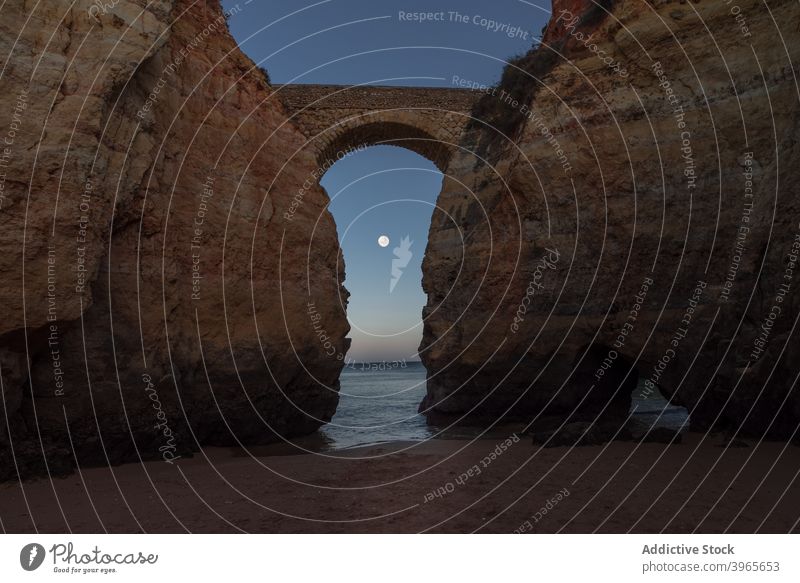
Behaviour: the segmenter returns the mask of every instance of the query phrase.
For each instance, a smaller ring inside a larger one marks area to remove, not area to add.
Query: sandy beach
[[[781,533],[798,531],[800,516],[800,452],[795,444],[750,441],[737,447],[722,447],[722,436],[687,434],[679,445],[612,442],[604,446],[539,448],[528,439],[435,440],[377,445],[321,454],[278,455],[280,447],[243,451],[210,447],[178,463],[152,462],[104,468],[88,468],[65,478],[0,485],[0,518],[4,532],[132,533],[229,532],[292,533],[297,532],[493,532],[500,533],[741,532]]]

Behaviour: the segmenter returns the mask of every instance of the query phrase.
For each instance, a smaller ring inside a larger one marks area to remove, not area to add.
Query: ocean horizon
[[[459,425],[451,427],[429,425],[424,415],[418,412],[418,408],[426,393],[426,370],[421,361],[401,360],[348,362],[340,377],[340,400],[335,414],[329,423],[320,427],[319,434],[323,439],[324,450],[337,450],[384,443],[428,440],[433,439],[467,439],[494,438],[506,428],[511,432],[525,426],[521,423],[508,424],[500,423],[489,429]],[[672,405],[658,392],[643,398],[644,381],[640,381],[633,395],[629,427],[643,433],[652,428],[665,428],[683,432],[688,426],[689,415],[686,409]]]

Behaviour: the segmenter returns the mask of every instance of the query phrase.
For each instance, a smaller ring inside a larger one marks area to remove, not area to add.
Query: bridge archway
[[[350,151],[374,145],[392,145],[407,148],[430,160],[445,174],[455,146],[459,142],[469,119],[469,115],[480,94],[469,90],[433,88],[319,85],[282,85],[277,90],[294,123],[309,140],[309,147],[315,149],[320,168],[327,168]]]
[[[380,114],[376,114],[371,121],[363,118],[348,120],[342,125],[331,128],[328,132],[317,137],[321,141],[317,155],[320,168],[328,167],[350,152],[376,145],[388,145],[406,148],[426,158],[435,164],[440,171],[445,172],[452,154],[452,147],[420,127],[397,121],[379,120]]]

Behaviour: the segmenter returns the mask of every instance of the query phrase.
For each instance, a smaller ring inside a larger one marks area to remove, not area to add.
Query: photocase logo
[[[390,293],[392,293],[396,285],[399,281],[403,274],[403,270],[407,267],[413,255],[410,249],[413,242],[408,235],[403,237],[399,245],[392,250],[395,257],[392,261],[392,265],[390,287]]]
[[[46,553],[44,548],[42,545],[35,543],[30,543],[23,547],[20,553],[20,563],[23,569],[27,571],[33,571],[40,567],[44,560]]]
[[[101,0],[94,0],[94,1],[88,10],[88,14],[95,22],[99,22],[99,14],[108,15],[122,0],[112,0],[109,2],[104,2]]]

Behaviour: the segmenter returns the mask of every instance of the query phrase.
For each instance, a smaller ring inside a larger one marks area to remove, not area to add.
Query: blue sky
[[[422,334],[421,311],[426,299],[421,287],[421,264],[425,249],[432,211],[442,183],[442,175],[430,161],[408,150],[390,146],[377,146],[351,156],[339,162],[324,176],[323,183],[332,199],[330,209],[336,221],[346,264],[346,286],[351,293],[348,315],[351,325],[352,346],[349,356],[356,361],[414,359]],[[410,259],[390,292],[394,252],[405,236],[410,240]],[[379,235],[389,236],[390,244],[384,248],[377,243]]]
[[[222,4],[227,10],[238,4],[240,10],[230,18],[231,32],[245,53],[268,70],[273,83],[365,84],[450,87],[454,76],[490,86],[499,80],[505,59],[529,50],[549,17],[550,2],[464,0],[447,2],[435,0],[252,0],[226,1]],[[353,342],[347,359],[370,361],[415,358],[422,332],[421,311],[426,299],[421,288],[421,266],[432,211],[442,183],[442,176],[431,162],[406,149],[381,145],[351,155],[334,165],[321,180],[332,199],[330,209],[336,221],[346,263],[346,286],[351,294],[348,311]],[[412,242],[408,264],[390,293],[394,250],[406,235]],[[383,233],[392,240],[387,247],[379,247],[377,240]]]

